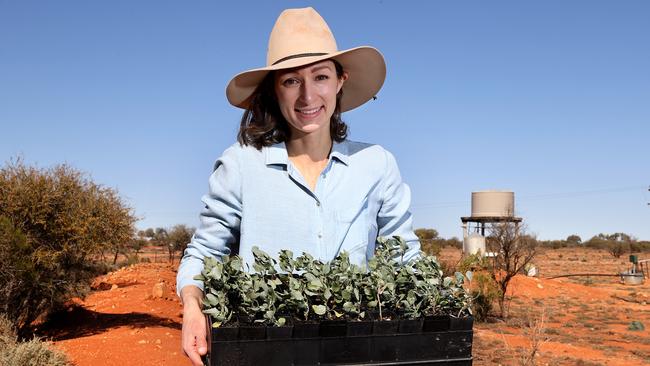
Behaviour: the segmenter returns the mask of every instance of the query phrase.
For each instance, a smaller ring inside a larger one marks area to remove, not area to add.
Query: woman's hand
[[[206,328],[206,319],[201,310],[202,308],[201,301],[204,293],[196,286],[189,285],[184,287],[181,292],[181,296],[183,304],[182,346],[184,352],[192,362],[193,366],[204,366],[201,357],[207,353]]]

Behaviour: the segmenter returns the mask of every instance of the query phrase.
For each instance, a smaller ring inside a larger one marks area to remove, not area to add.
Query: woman
[[[195,365],[201,365],[200,356],[207,352],[205,319],[201,311],[202,283],[193,279],[202,269],[204,256],[222,256],[237,252],[247,264],[253,262],[251,248],[256,245],[273,254],[282,249],[289,249],[296,253],[307,252],[325,261],[331,260],[342,250],[348,251],[352,262],[362,265],[373,255],[377,236],[401,235],[410,245],[405,261],[419,254],[419,243],[412,230],[412,220],[409,212],[410,190],[402,182],[394,157],[381,146],[347,141],[347,127],[339,115],[368,101],[380,90],[385,77],[385,65],[382,55],[373,47],[360,47],[338,52],[334,38],[326,23],[313,8],[285,10],[278,18],[270,36],[266,67],[241,73],[231,80],[226,91],[229,103],[244,109],[237,143],[230,147],[217,162],[209,181],[210,191],[203,199],[205,206],[201,214],[201,225],[186,250],[178,272],[177,288],[184,304],[183,327],[183,349]]]

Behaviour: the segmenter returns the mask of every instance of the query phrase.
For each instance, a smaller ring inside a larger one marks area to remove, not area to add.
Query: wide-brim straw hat
[[[235,76],[229,83],[226,89],[226,94],[229,102],[233,105],[240,108],[248,108],[251,96],[264,78],[270,71],[299,67],[327,59],[333,59],[340,63],[344,71],[348,73],[348,77],[343,86],[343,95],[340,102],[341,113],[356,108],[375,96],[382,86],[385,79],[386,69],[384,58],[378,50],[369,46],[362,46],[340,51],[337,47],[335,39],[329,27],[323,18],[312,7],[298,9],[287,9],[280,14],[271,32],[268,45],[267,62],[266,67],[245,71]]]

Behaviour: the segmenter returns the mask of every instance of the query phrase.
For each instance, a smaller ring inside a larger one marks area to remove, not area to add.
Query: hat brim
[[[382,54],[375,48],[368,46],[362,46],[354,48],[320,56],[312,56],[289,59],[280,63],[262,68],[245,71],[235,76],[228,84],[226,90],[227,99],[234,106],[245,109],[249,106],[251,96],[264,78],[270,71],[286,69],[298,67],[329,59],[333,59],[340,63],[344,71],[348,73],[348,78],[343,86],[343,94],[340,104],[341,112],[349,111],[363,104],[377,94],[384,82],[386,74],[386,66]]]

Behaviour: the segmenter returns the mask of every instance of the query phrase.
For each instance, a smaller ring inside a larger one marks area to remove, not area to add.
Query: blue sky
[[[97,182],[117,189],[141,219],[140,228],[185,223],[195,227],[213,161],[234,141],[241,112],[227,103],[223,89],[231,77],[240,71],[264,65],[268,35],[278,14],[285,8],[313,6],[324,16],[335,34],[340,49],[369,44],[380,49],[386,58],[389,74],[378,99],[343,115],[350,126],[350,139],[382,144],[396,155],[404,179],[412,189],[415,227],[436,227],[444,237],[461,236],[460,217],[469,215],[471,191],[504,188],[515,191],[517,214],[525,218],[530,231],[544,239],[563,238],[575,232],[586,239],[600,232],[626,232],[650,241],[650,72],[650,3],[646,1],[315,1],[231,2],[209,1],[0,1],[0,160],[5,161],[17,156],[43,167],[65,162],[87,173]]]

